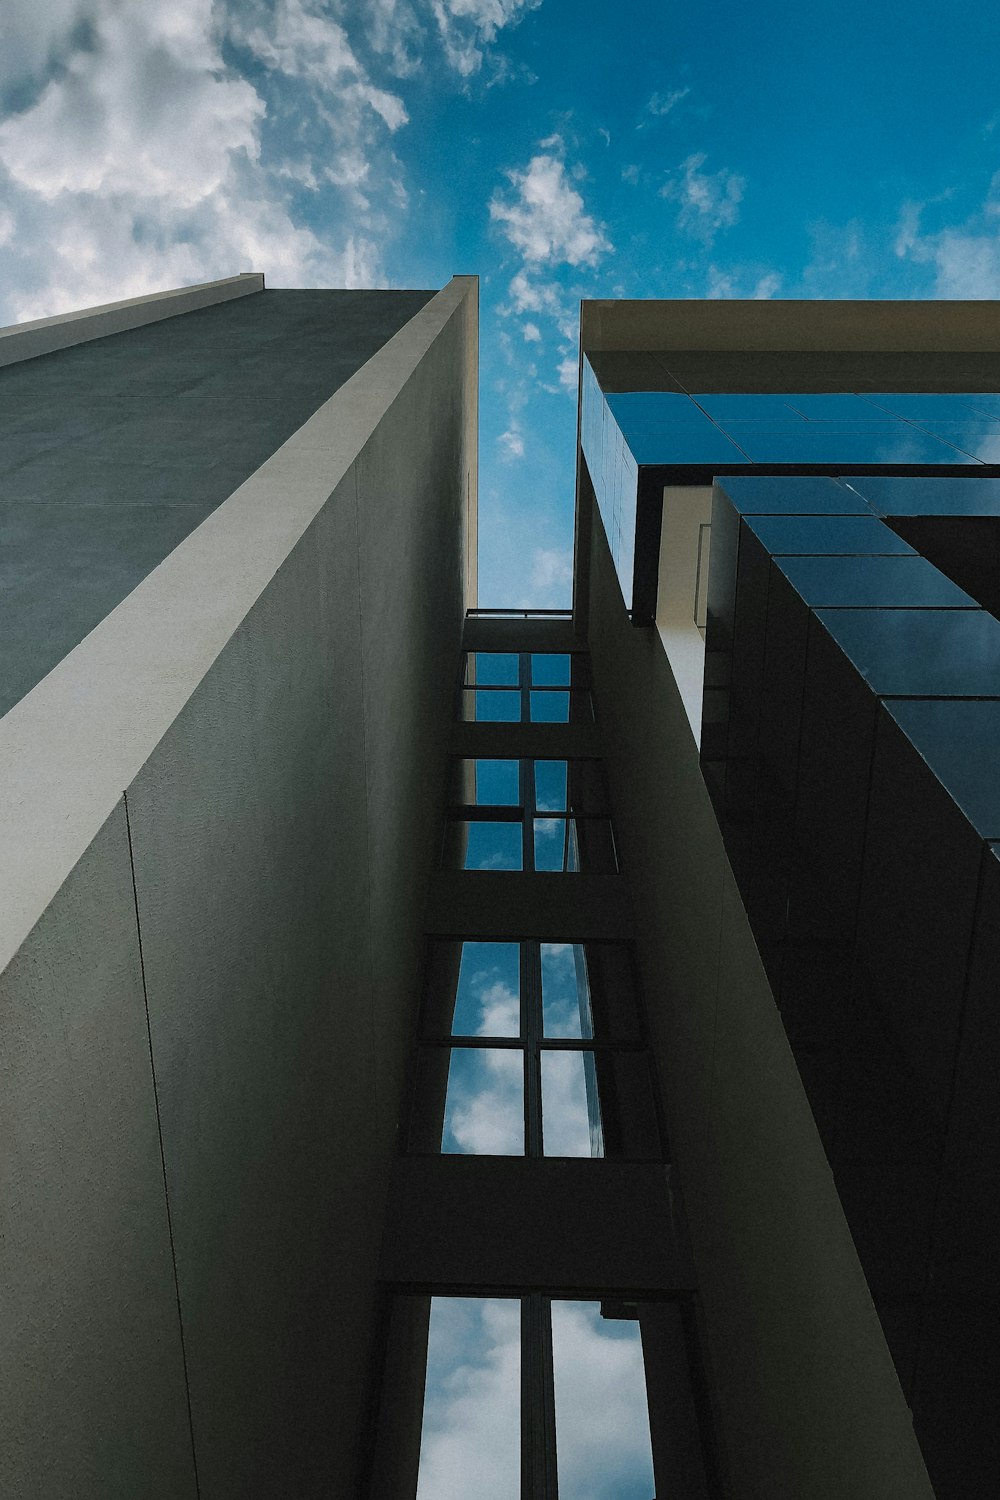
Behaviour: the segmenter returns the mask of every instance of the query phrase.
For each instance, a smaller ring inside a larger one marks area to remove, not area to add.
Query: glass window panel
[[[467,942],[463,943],[452,1029],[455,1036],[480,1036],[517,1037],[520,1030],[520,945],[515,942]]]
[[[461,1494],[515,1500],[520,1493],[520,1301],[515,1299],[433,1297],[431,1304],[423,1417],[416,1500],[441,1500]]]
[[[480,652],[467,654],[466,676],[465,680],[469,685],[508,687],[516,687],[519,682],[519,656],[515,653],[487,653]]]
[[[570,714],[570,691],[543,689],[541,690],[532,690],[530,694],[530,716],[532,722],[561,723],[569,722]]]
[[[616,871],[618,867],[610,821],[604,818],[580,818],[571,820],[571,830],[568,842],[568,869],[610,873]]]
[[[594,1036],[586,956],[583,945],[566,943],[541,943],[540,948],[543,1019],[543,1033],[545,1037],[565,1039],[586,1039]]]
[[[462,760],[459,764],[462,768],[462,792],[466,799],[479,807],[520,807],[520,789],[517,760]]]
[[[569,821],[561,818],[535,818],[534,823],[534,863],[536,871],[551,872],[565,872],[575,867],[572,863],[574,852],[571,848],[571,830]]]
[[[465,688],[463,692],[463,720],[470,722],[518,722],[521,717],[521,695],[519,690],[503,689],[473,689]]]
[[[522,828],[520,822],[505,822],[482,820],[465,822],[465,855],[462,867],[466,870],[520,871],[522,867]]]
[[[536,808],[542,812],[565,811],[567,806],[567,761],[534,761],[534,767]]]
[[[531,682],[534,687],[569,687],[571,660],[569,654],[537,653],[531,655]]]
[[[602,1317],[600,1303],[553,1301],[551,1308],[559,1500],[649,1500],[655,1493],[643,1357],[638,1322],[632,1319]]]
[[[600,1157],[604,1155],[603,1138],[593,1053],[581,1051],[541,1051],[542,1135],[545,1156]]]
[[[523,1077],[524,1053],[516,1049],[468,1047],[451,1049],[441,1148],[443,1154],[524,1155]]]

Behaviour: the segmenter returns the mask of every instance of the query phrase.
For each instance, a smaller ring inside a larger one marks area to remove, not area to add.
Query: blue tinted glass
[[[741,475],[726,477],[719,486],[731,500],[736,509],[743,514],[869,514],[869,508],[859,493],[829,477],[803,476],[764,476]]]
[[[515,760],[495,760],[479,759],[474,762],[475,772],[476,803],[480,805],[505,806],[516,806],[520,804],[519,780],[519,763]]]
[[[685,394],[657,391],[636,391],[605,394],[605,402],[620,426],[631,425],[652,426],[661,422],[697,420],[700,414],[694,400]]]
[[[518,871],[522,869],[522,839],[520,822],[470,821],[467,825],[467,846],[464,869],[469,870],[485,870]]]
[[[549,812],[566,810],[567,802],[567,761],[534,761],[536,807],[541,811]]]
[[[777,558],[775,562],[810,607],[893,607],[976,608],[975,601],[922,556],[836,556],[792,556]]]
[[[593,1036],[590,995],[584,945],[565,943],[541,943],[540,949],[543,1016],[543,1035],[550,1038],[587,1039]]]
[[[530,713],[532,722],[545,722],[564,723],[569,721],[570,696],[568,691],[542,689],[544,690],[532,690],[530,694]]]
[[[569,820],[552,818],[539,818],[534,820],[534,851],[535,869],[539,871],[562,872],[569,868],[569,854],[567,841],[569,828]]]
[[[845,421],[849,422],[884,421],[886,413],[860,394],[852,393],[812,393],[790,395],[785,398],[791,407],[810,421]]]
[[[909,421],[960,420],[973,417],[969,407],[969,399],[963,395],[947,393],[870,393],[867,399],[877,407]]]
[[[582,1157],[602,1157],[604,1153],[593,1053],[578,1051],[542,1051],[541,1057],[542,1125],[543,1148],[545,1156]]]
[[[957,398],[966,403],[970,409],[995,418],[1000,419],[1000,394],[994,393],[964,394]]]
[[[800,419],[797,414],[788,404],[790,398],[777,394],[736,393],[732,394],[700,394],[695,396],[695,400],[714,420],[719,421],[725,426],[727,420],[783,420]]]
[[[466,681],[481,686],[517,686],[519,681],[519,658],[517,654],[477,652],[469,654],[468,676]]]
[[[450,1063],[441,1150],[446,1154],[522,1155],[524,1151],[523,1108],[523,1053],[519,1049],[476,1048],[453,1048]]]
[[[1000,479],[969,477],[914,478],[894,476],[852,476],[848,483],[881,515],[1000,515]]]
[[[800,553],[805,554],[914,554],[913,549],[886,525],[874,517],[833,515],[829,516],[747,516],[743,523],[757,536],[772,555]]]
[[[520,691],[499,690],[475,690],[475,719],[480,722],[519,722],[521,715],[521,696]]]
[[[821,621],[876,694],[904,697],[943,696],[1000,697],[1000,623],[984,610],[884,609],[867,610],[833,609],[816,612],[815,618]]]
[[[832,423],[811,422],[788,426],[784,431],[770,430],[756,435],[742,427],[735,440],[754,463],[894,466],[911,465],[952,465],[969,463],[973,460],[907,422],[859,423],[850,428]]]
[[[570,687],[570,658],[569,654],[551,653],[537,653],[531,655],[531,671],[532,685],[536,687]]]
[[[625,435],[630,452],[638,465],[675,465],[679,466],[740,465],[747,463],[747,454],[742,444],[728,438],[718,426],[706,419],[702,426],[695,428],[679,424],[666,424],[658,429],[629,430]],[[808,430],[806,423],[801,422],[802,430]]]
[[[520,945],[515,942],[467,942],[463,943],[452,1030],[454,1035],[517,1037],[520,1029]]]
[[[985,464],[996,464],[1000,459],[1000,423],[989,424],[976,418],[971,412],[967,422],[935,421],[921,421],[918,428],[941,441],[954,445],[958,449]]]

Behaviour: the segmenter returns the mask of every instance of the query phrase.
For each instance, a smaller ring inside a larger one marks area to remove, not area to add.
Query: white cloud
[[[536,323],[529,321],[522,326],[522,336],[526,342],[540,342],[542,337],[540,329]]]
[[[653,93],[646,107],[649,114],[662,117],[667,115],[691,93],[690,86],[664,93]]]
[[[723,167],[713,174],[701,171],[707,159],[705,152],[688,156],[681,165],[681,175],[670,180],[660,189],[660,195],[679,204],[678,225],[683,231],[709,243],[719,230],[731,227],[737,222],[747,180]]]
[[[566,608],[571,601],[573,570],[571,548],[554,548],[536,547],[531,554],[529,580],[530,597],[522,601],[522,607],[539,607]]]
[[[558,366],[558,373],[561,386],[565,389],[573,393],[577,392],[579,383],[579,368],[577,358],[573,355],[567,355],[560,362]]]
[[[527,12],[538,7],[542,0],[431,0],[430,8],[437,25],[447,62],[463,76],[473,75],[482,67],[485,47],[494,42],[500,30],[521,20]]]
[[[1000,172],[991,178],[982,206],[962,224],[946,226],[935,231],[923,231],[922,218],[930,205],[945,201],[944,194],[926,204],[906,203],[902,208],[894,246],[897,257],[932,267],[934,276],[933,295],[940,298],[973,299],[992,299],[1000,296],[1000,238],[995,227],[1000,211]]]
[[[516,1049],[483,1048],[453,1050],[448,1084],[445,1130],[459,1152],[468,1154],[522,1155],[524,1138],[522,1054]]]
[[[567,179],[563,161],[558,155],[540,153],[531,159],[525,171],[513,170],[506,174],[515,190],[513,202],[496,193],[490,201],[490,217],[501,225],[509,241],[529,265],[560,264],[593,266],[612,247],[603,230],[585,210],[583,198]]]
[[[501,460],[509,463],[524,457],[525,448],[523,436],[517,423],[513,422],[498,438]]]
[[[754,300],[766,300],[775,296],[781,287],[782,279],[779,273],[771,272],[759,276],[748,293],[741,289],[735,273],[722,271],[714,265],[710,265],[707,274],[706,296],[713,299],[734,298],[747,296]]]
[[[421,1446],[417,1500],[467,1500],[471,1488],[478,1500],[510,1500],[520,1489],[520,1303],[516,1300],[434,1298],[432,1306],[429,1364]]]

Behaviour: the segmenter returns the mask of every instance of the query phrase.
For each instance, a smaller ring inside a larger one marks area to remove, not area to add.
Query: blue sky
[[[1000,14],[987,3],[941,6],[818,1],[806,6],[532,0],[143,0],[6,0],[0,71],[0,323],[255,268],[273,285],[441,285],[455,271],[481,274],[481,603],[568,602],[572,516],[577,304],[581,296],[984,297],[1000,296]]]

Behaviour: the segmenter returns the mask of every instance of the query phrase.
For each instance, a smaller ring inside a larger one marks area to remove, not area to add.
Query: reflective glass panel
[[[575,842],[572,837],[572,821],[561,818],[535,818],[534,823],[534,862],[536,871],[551,872],[567,872],[578,868],[575,851]]]
[[[465,855],[462,867],[466,870],[520,871],[522,867],[522,833],[521,824],[517,822],[469,821],[464,824],[465,838]]]
[[[520,1027],[520,945],[515,942],[467,942],[463,942],[452,1029],[455,1036],[484,1036],[517,1037]]]
[[[581,1051],[542,1051],[541,1057],[542,1115],[542,1136],[545,1156],[600,1157],[604,1155],[603,1137],[593,1053]]]
[[[655,1493],[642,1346],[636,1319],[602,1317],[600,1303],[553,1301],[551,1308],[559,1500],[649,1500]]]
[[[544,653],[536,653],[531,655],[531,682],[534,687],[569,687],[571,660],[569,654]]]
[[[480,652],[467,654],[466,681],[469,685],[489,686],[517,686],[519,681],[519,656],[515,653],[489,653]]]
[[[515,1299],[433,1297],[431,1306],[423,1417],[416,1500],[447,1500],[472,1494],[487,1500],[516,1500],[520,1493],[520,1301]]]
[[[523,1076],[523,1053],[516,1049],[467,1047],[452,1049],[449,1070],[441,1149],[444,1154],[524,1155]]]
[[[535,805],[539,812],[565,811],[567,806],[567,761],[542,761],[534,761],[535,795]]]
[[[540,947],[543,1020],[543,1035],[550,1038],[587,1039],[594,1035],[586,957],[583,945],[566,943],[541,943]]]
[[[530,716],[532,722],[569,723],[570,711],[570,691],[547,689],[541,690],[532,690],[530,694]]]
[[[465,688],[463,692],[463,720],[471,722],[518,722],[521,717],[521,695],[519,690],[507,689],[473,689]]]
[[[474,762],[474,793],[476,805],[515,806],[520,805],[519,774],[519,763],[515,760],[493,760],[479,759]]]

